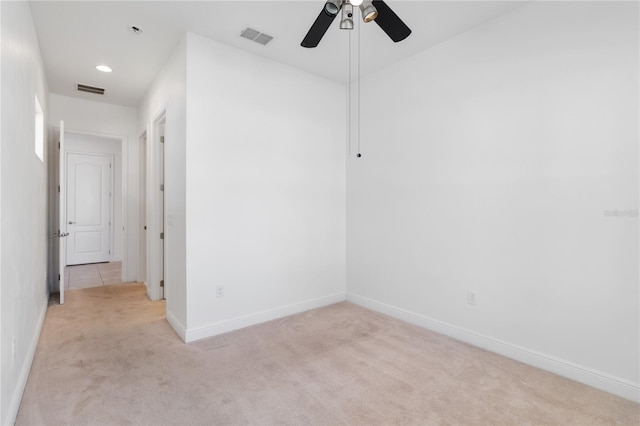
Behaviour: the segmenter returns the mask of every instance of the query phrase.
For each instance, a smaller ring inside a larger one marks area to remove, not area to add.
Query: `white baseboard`
[[[48,301],[46,298],[41,310],[34,335],[33,335],[26,354],[26,358],[23,364],[17,380],[17,382],[6,413],[5,419],[2,419],[2,425],[11,425],[15,424],[16,419],[22,398],[24,390],[25,389],[36,351],[48,306]]]
[[[151,290],[150,286],[148,285],[146,281],[144,281],[143,284],[145,285],[147,297],[150,299],[148,300],[154,301],[154,298],[152,297]]]
[[[640,385],[560,359],[487,336],[483,335],[418,314],[361,296],[347,293],[347,301],[401,320],[436,332],[501,355],[579,382],[635,402],[640,402]]]
[[[183,341],[186,341],[186,327],[179,321],[175,317],[172,313],[167,310],[166,313],[166,319],[179,336]]]
[[[337,293],[337,294],[305,301],[281,307],[215,323],[202,327],[187,330],[185,342],[188,343],[222,334],[265,322],[317,308],[345,301],[345,293]]]

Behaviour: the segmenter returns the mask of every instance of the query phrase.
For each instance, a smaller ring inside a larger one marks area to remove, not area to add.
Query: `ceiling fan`
[[[313,48],[317,46],[340,10],[342,10],[342,15],[340,24],[340,28],[349,30],[354,28],[353,19],[353,14],[354,6],[359,6],[364,23],[375,21],[378,25],[394,42],[398,42],[408,37],[412,33],[409,28],[383,0],[327,0],[322,10],[312,25],[302,42],[301,46],[308,48]]]

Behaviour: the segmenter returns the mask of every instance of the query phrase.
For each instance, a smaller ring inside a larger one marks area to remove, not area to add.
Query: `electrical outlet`
[[[474,291],[469,290],[468,292],[467,299],[468,304],[473,305],[477,305],[477,293]]]
[[[217,286],[216,289],[216,297],[221,298],[219,297],[224,297],[224,286]]]

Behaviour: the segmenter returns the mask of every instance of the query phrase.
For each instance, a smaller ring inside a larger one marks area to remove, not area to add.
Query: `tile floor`
[[[65,277],[66,289],[70,290],[95,287],[112,284],[117,284],[122,282],[121,277],[121,262],[111,262],[107,263],[87,264],[81,265],[67,266],[65,269]]]

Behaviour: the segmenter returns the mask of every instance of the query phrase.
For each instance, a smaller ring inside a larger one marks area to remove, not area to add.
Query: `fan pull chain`
[[[348,136],[347,140],[348,144],[348,155],[351,155],[351,135],[352,131],[351,122],[351,113],[352,115],[351,106],[351,98],[352,94],[351,89],[351,81],[352,77],[351,64],[352,59],[351,52],[351,31],[348,31],[348,92],[348,123],[347,130]]]
[[[357,122],[357,140],[358,148],[357,157],[360,158],[361,156],[360,138],[360,134],[361,124],[360,126],[361,118],[361,104],[360,97],[361,99],[360,90],[360,76],[361,78],[360,69],[360,27],[361,25],[360,20],[355,20],[358,22],[358,26],[357,31],[358,31],[358,35],[357,62],[357,110],[358,108],[357,115],[358,113]]]

